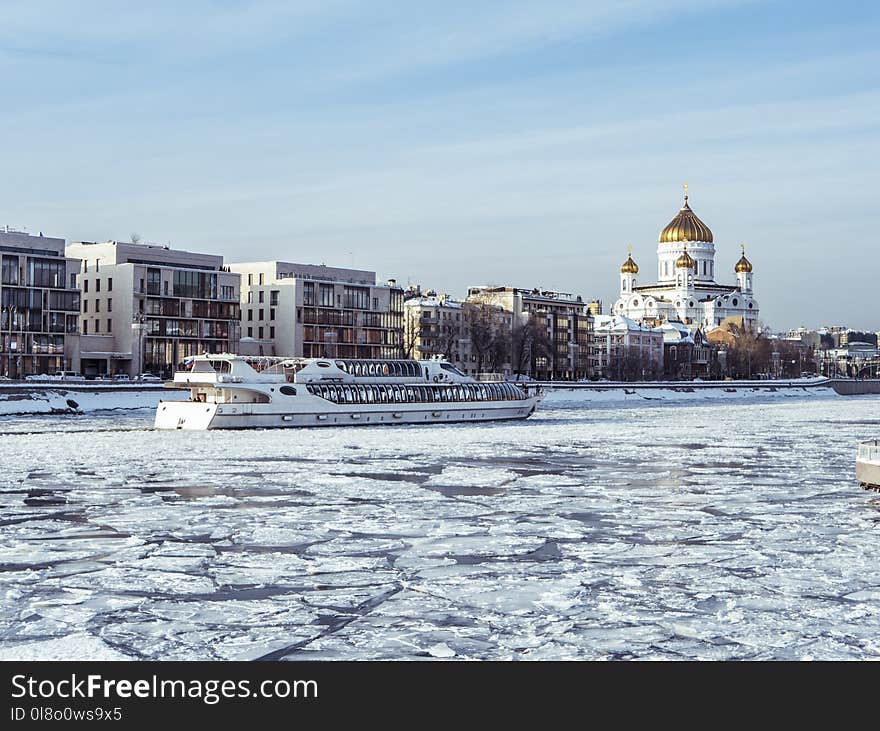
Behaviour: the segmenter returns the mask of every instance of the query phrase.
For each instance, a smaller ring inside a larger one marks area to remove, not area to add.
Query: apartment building
[[[433,290],[422,291],[419,287],[412,287],[404,293],[404,341],[407,357],[420,360],[428,360],[438,356],[447,359],[460,370],[470,376],[488,372],[505,376],[511,375],[510,352],[513,315],[499,306],[460,301]]]
[[[403,291],[392,278],[387,284],[377,284],[375,272],[279,261],[232,263],[230,269],[241,276],[241,310],[242,354],[371,359],[403,357]]]
[[[667,334],[663,328],[652,328],[620,315],[600,315],[595,319],[592,337],[594,354],[598,357],[598,366],[595,375],[615,380],[644,380],[657,378],[661,374],[664,363],[664,338]],[[669,334],[670,339],[676,337],[682,340],[684,334],[671,328]],[[694,342],[692,336],[689,341],[692,347]]]
[[[494,304],[513,314],[512,355],[515,372],[524,372],[538,380],[577,380],[585,378],[590,374],[590,346],[592,319],[581,296],[536,288],[529,289],[506,286],[477,286],[468,288],[467,302]],[[527,338],[520,337],[522,327],[533,333]]]
[[[159,245],[110,241],[102,243],[76,242],[67,246],[67,254],[82,261],[77,281],[82,298],[80,352],[83,374],[90,375],[149,372],[168,377],[190,356],[208,352],[237,352],[240,333],[239,276],[224,269],[222,256],[190,252]]]
[[[65,239],[14,231],[7,228],[0,231],[0,262],[3,266],[0,281],[0,375],[13,379],[35,374],[50,374],[60,370],[74,370],[79,368],[76,338],[80,300],[76,279],[80,262],[65,255]]]

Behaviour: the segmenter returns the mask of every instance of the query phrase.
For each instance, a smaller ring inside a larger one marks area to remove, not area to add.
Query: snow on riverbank
[[[747,386],[707,388],[691,388],[685,385],[666,388],[641,388],[635,386],[609,389],[574,388],[556,387],[547,390],[544,403],[549,405],[573,402],[608,403],[623,402],[683,402],[690,403],[707,401],[782,398],[820,398],[837,397],[838,395],[832,387],[758,386]]]
[[[0,393],[0,416],[5,415],[64,413],[76,413],[107,410],[121,410],[155,408],[160,400],[181,400],[188,397],[188,392],[180,391],[140,390],[135,389],[92,391],[84,391],[39,389],[28,392]]]
[[[686,384],[665,387],[633,385],[629,386],[595,388],[554,386],[548,388],[544,403],[549,405],[576,402],[585,402],[593,404],[631,402],[677,402],[690,403],[707,401],[779,398],[825,398],[837,395],[831,387],[812,386],[739,384],[726,387],[691,387]],[[64,413],[78,413],[109,410],[154,409],[160,400],[184,400],[189,396],[187,391],[128,388],[92,391],[44,388],[22,389],[0,392],[0,416],[9,415]]]

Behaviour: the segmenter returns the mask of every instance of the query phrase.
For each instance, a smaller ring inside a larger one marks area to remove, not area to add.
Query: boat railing
[[[880,438],[859,443],[858,448],[858,458],[862,460],[874,462],[880,462]]]

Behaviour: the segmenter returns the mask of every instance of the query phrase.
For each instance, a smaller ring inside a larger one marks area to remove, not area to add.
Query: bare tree
[[[403,335],[401,346],[402,354],[404,358],[412,359],[416,357],[415,349],[420,339],[421,333],[421,311],[416,307],[405,307]]]
[[[136,233],[131,233],[130,236],[130,242],[133,244],[137,244],[141,242],[142,238],[140,234]]]
[[[533,316],[529,315],[527,320],[516,325],[511,332],[510,341],[511,365],[515,374],[523,374],[532,375],[535,370],[537,358],[550,358],[551,343],[546,331]]]

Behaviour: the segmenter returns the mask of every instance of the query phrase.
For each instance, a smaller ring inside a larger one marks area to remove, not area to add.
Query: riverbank
[[[160,400],[181,400],[188,397],[188,392],[164,389],[161,385],[116,385],[112,384],[95,386],[83,384],[24,385],[19,383],[0,387],[0,416],[9,415],[84,413],[96,411],[156,408]]]
[[[623,383],[615,382],[591,382],[587,383],[549,382],[542,384],[547,392],[545,399],[547,404],[575,401],[589,403],[612,403],[633,401],[686,402],[764,398],[830,397],[880,393],[880,380],[850,380],[822,378],[772,381],[707,381]],[[122,384],[83,382],[63,383],[17,383],[0,384],[0,416],[63,413],[86,413],[95,411],[157,408],[159,400],[185,400],[189,394],[186,390],[165,389],[162,384]]]

